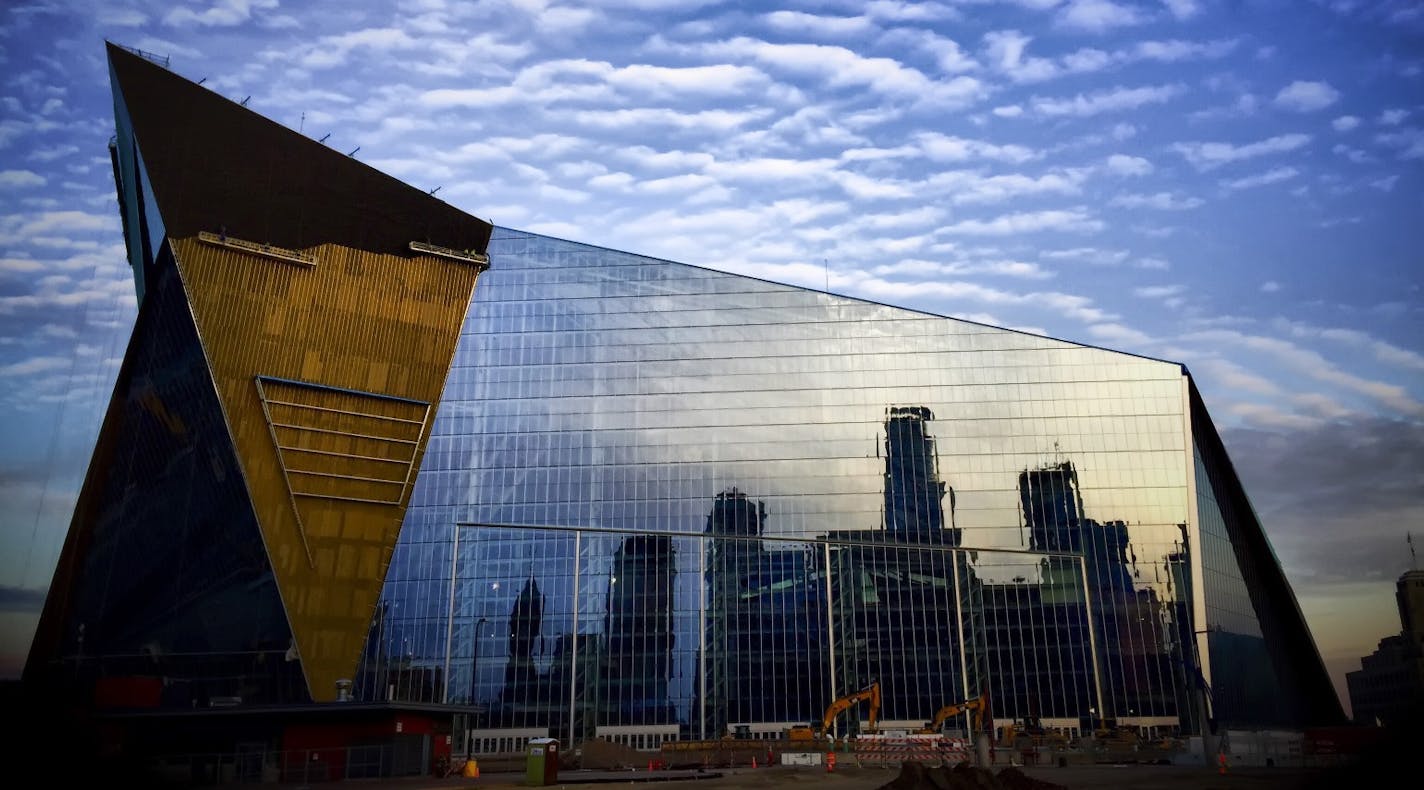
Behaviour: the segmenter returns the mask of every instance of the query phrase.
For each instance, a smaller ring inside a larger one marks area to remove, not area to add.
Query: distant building
[[[1420,726],[1420,717],[1424,712],[1424,571],[1412,570],[1401,575],[1396,584],[1396,599],[1402,627],[1400,633],[1382,639],[1374,653],[1361,659],[1361,669],[1347,674],[1346,679],[1355,721],[1359,724],[1393,726]]]

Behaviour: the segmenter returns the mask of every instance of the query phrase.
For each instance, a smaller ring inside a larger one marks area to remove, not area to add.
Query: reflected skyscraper
[[[954,491],[940,478],[939,461],[934,438],[929,434],[928,425],[934,418],[933,412],[925,406],[889,407],[885,424],[884,529],[898,540],[940,542],[960,546],[960,531],[954,527]],[[949,518],[946,524],[944,500],[947,493],[949,500]]]
[[[714,735],[754,727],[772,727],[762,732],[778,732],[781,726],[806,723],[827,705],[830,686],[826,665],[824,583],[818,558],[808,547],[793,543],[770,551],[761,539],[767,518],[765,505],[735,487],[718,494],[707,517],[705,531],[710,536],[706,570],[707,610],[704,667],[705,698],[700,699],[706,730]]]
[[[1158,588],[1135,584],[1136,560],[1129,538],[1129,526],[1122,520],[1102,522],[1086,517],[1078,471],[1072,461],[1062,460],[1018,474],[1021,511],[1031,550],[1061,554],[1042,559],[1039,585],[1025,585],[1011,597],[995,590],[1000,605],[994,608],[996,619],[1040,615],[1042,629],[1001,628],[1013,650],[1036,657],[1026,665],[1069,681],[1059,686],[1076,690],[1072,696],[1058,693],[1043,679],[995,678],[1002,711],[1028,715],[1065,716],[1064,710],[1081,710],[1086,699],[1097,714],[1086,717],[1151,727],[1181,721],[1180,665],[1185,659],[1171,612],[1164,606]],[[1083,726],[1096,726],[1097,722],[1084,720]],[[1171,579],[1157,579],[1168,587]]]
[[[609,712],[611,722],[676,723],[668,695],[673,643],[673,590],[675,559],[672,538],[662,535],[637,535],[622,539],[614,556],[606,600],[601,703]]]
[[[536,661],[536,651],[541,652],[543,640],[541,636],[545,600],[532,573],[516,598],[508,619],[508,660],[505,671],[504,687],[500,701],[505,717],[515,716],[542,701],[544,680]]]
[[[926,406],[895,406],[884,411],[883,529],[838,531],[828,537],[870,545],[850,545],[833,552],[831,576],[836,613],[836,651],[843,657],[838,666],[837,691],[842,694],[875,682],[881,685],[883,719],[917,726],[944,705],[982,694],[981,640],[983,625],[979,610],[980,584],[965,552],[910,549],[915,544],[959,545],[962,536],[954,524],[954,490],[942,479],[935,441],[929,428],[935,414]]]

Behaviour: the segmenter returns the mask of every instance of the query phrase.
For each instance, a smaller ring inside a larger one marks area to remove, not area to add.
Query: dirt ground
[[[1226,776],[1206,767],[1159,765],[1071,765],[1064,767],[1031,767],[1020,769],[1027,777],[1071,790],[1118,788],[1125,790],[1303,790],[1354,785],[1353,777],[1361,771],[1337,769],[1333,771],[1275,768],[1244,768],[1229,770]],[[627,772],[641,781],[617,781],[617,775],[599,774],[605,781],[587,785],[578,780],[587,774],[572,771],[560,773],[561,782],[551,787],[597,790],[725,790],[729,788],[821,790],[878,790],[896,779],[900,772],[894,768],[838,766],[834,772],[817,769],[779,766],[768,769],[738,769],[707,772],[722,774],[716,778],[686,779],[673,782],[654,781],[646,771]],[[363,788],[399,788],[403,790],[427,790],[465,788],[488,790],[511,790],[525,787],[522,774],[485,774],[480,779],[398,780],[374,785],[363,782]]]

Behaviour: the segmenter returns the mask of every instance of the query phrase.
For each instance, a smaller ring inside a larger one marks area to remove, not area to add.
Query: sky
[[[1412,564],[1407,534],[1424,530],[1424,5],[1406,0],[979,0],[746,3],[690,0],[311,2],[244,0],[197,2],[9,0],[0,17],[0,676],[15,676],[22,664],[136,311],[106,147],[114,126],[103,40],[166,56],[173,71],[476,215],[501,225],[1181,362],[1196,379],[1346,704],[1344,675],[1399,625],[1392,584]]]

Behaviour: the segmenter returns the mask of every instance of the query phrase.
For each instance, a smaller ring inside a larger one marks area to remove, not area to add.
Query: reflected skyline
[[[1219,626],[1254,632],[1254,602],[1207,609],[1204,624],[1187,623],[1191,595],[1252,585],[1232,563],[1234,534],[1198,535],[1195,513],[1188,414],[1196,401],[1178,365],[501,229],[490,247],[495,261],[472,305],[387,583],[392,623],[429,667],[453,667],[443,698],[466,700],[471,663],[480,665],[473,726],[489,728],[510,653],[509,614],[533,567],[544,602],[540,647],[532,653],[550,707],[532,706],[496,726],[572,738],[604,733],[617,738],[715,737],[725,731],[764,735],[818,718],[830,700],[873,679],[882,683],[885,721],[919,727],[943,704],[990,692],[994,717],[1137,718],[1163,728],[1200,726],[1186,704],[1187,680],[1196,656],[1217,663],[1197,634]],[[639,567],[655,582],[641,604],[614,589]],[[1240,509],[1221,518],[1242,534],[1260,528]],[[640,642],[618,636],[637,624],[654,637]],[[1262,642],[1256,655],[1271,663],[1287,656]],[[1236,714],[1272,720],[1271,709],[1256,704]],[[666,538],[663,545],[628,543],[637,534]],[[639,612],[648,600],[668,613]],[[852,712],[838,726],[858,727]]]

